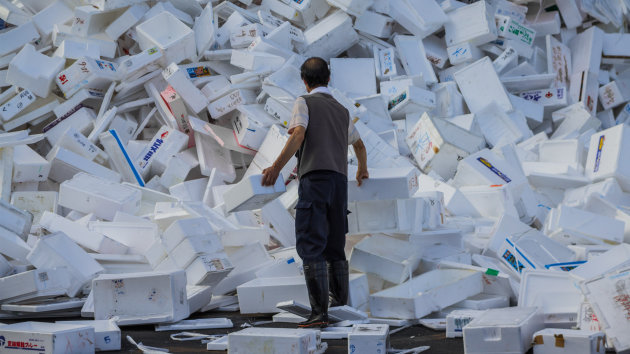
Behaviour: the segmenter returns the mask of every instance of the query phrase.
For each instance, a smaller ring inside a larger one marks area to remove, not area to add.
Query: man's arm
[[[355,154],[358,160],[358,168],[356,178],[358,186],[362,185],[362,179],[368,179],[369,175],[367,167],[367,152],[364,144],[361,139],[359,139],[352,144]]]
[[[274,163],[263,171],[262,186],[271,186],[275,184],[280,172],[289,160],[293,157],[300,147],[305,137],[306,128],[302,126],[297,126],[290,130],[290,136],[282,151]]]

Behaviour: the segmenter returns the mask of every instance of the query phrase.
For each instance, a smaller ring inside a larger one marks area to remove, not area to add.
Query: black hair
[[[319,57],[311,57],[304,62],[301,67],[301,77],[311,89],[321,86],[327,86],[330,76],[330,71],[327,62],[323,59]]]

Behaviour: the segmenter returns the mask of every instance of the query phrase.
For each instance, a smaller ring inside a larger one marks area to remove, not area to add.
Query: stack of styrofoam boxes
[[[359,188],[354,180],[357,159],[351,148],[349,156],[349,223],[352,269],[369,274],[353,274],[350,282],[376,291],[370,298],[374,316],[415,319],[431,313],[442,318],[456,310],[504,306],[506,295],[522,306],[537,306],[547,327],[577,326],[606,332],[608,346],[622,352],[630,346],[623,335],[629,329],[609,300],[625,277],[625,243],[630,242],[630,173],[628,160],[630,109],[630,36],[622,31],[624,7],[617,2],[594,5],[587,1],[560,0],[540,13],[538,4],[513,1],[360,1],[356,0],[254,1],[198,3],[92,0],[83,5],[61,0],[42,5],[2,2],[0,44],[0,117],[5,133],[0,134],[0,276],[0,284],[22,284],[10,291],[0,287],[1,303],[87,293],[90,281],[100,273],[125,273],[116,278],[144,289],[151,279],[182,278],[167,272],[185,269],[188,284],[216,285],[209,291],[220,296],[237,290],[242,312],[275,311],[276,300],[290,293],[307,302],[295,249],[274,250],[274,261],[259,241],[274,248],[273,235],[284,246],[294,246],[291,228],[298,184],[292,181],[296,159],[289,161],[275,187],[260,187],[260,173],[274,162],[287,140],[293,101],[306,93],[299,67],[308,56],[330,59],[332,95],[347,109],[366,147],[370,178]],[[516,326],[506,324],[501,313],[493,312],[478,327],[487,333],[505,329],[506,337],[498,341],[467,336],[466,350],[492,352],[492,344],[514,342],[513,352],[522,352],[533,339],[536,351],[546,350],[549,334],[561,334],[568,345],[597,340],[598,336],[554,330],[530,337],[525,314],[504,315],[523,318]],[[208,289],[191,289],[184,297],[196,304],[143,321],[166,321],[184,317],[207,298]],[[365,306],[368,298],[351,291],[352,305]],[[98,290],[99,314],[108,290]],[[129,316],[140,315],[131,308],[119,308]],[[539,300],[560,297],[562,302]]]
[[[224,251],[219,237],[206,218],[191,218],[175,221],[165,230],[163,236],[163,243],[169,256],[169,262],[174,263],[177,268],[186,270],[187,281],[188,285],[201,285],[214,287],[232,271],[233,267]]]

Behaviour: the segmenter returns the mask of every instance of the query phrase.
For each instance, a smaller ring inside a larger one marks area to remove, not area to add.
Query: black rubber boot
[[[328,286],[328,279],[327,266],[326,262],[316,262],[318,263],[303,264],[304,271],[311,309],[311,315],[307,320],[298,324],[298,327],[303,328],[323,328],[328,326],[328,297],[329,293]]]
[[[328,262],[328,270],[330,306],[331,307],[343,306],[347,304],[349,291],[349,269],[347,260],[340,261]]]

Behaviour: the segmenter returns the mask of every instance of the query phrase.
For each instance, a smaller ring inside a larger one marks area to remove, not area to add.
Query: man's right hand
[[[276,166],[275,162],[273,165],[263,170],[262,175],[263,175],[261,185],[264,186],[273,186],[275,183],[279,175],[280,171],[280,169],[276,167]]]
[[[363,179],[368,179],[369,177],[369,173],[367,169],[359,169],[357,172],[356,176],[357,184],[360,187],[362,185],[363,181]]]

